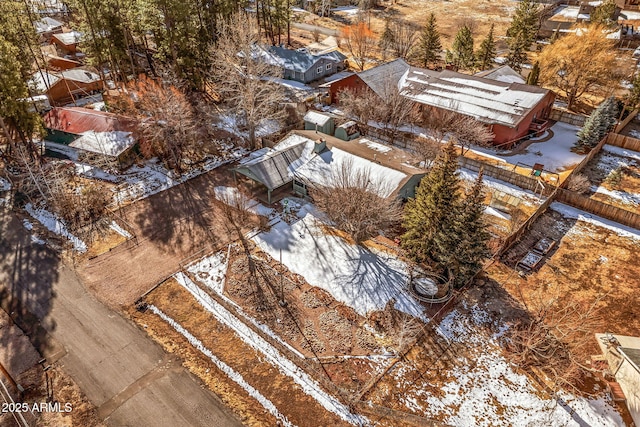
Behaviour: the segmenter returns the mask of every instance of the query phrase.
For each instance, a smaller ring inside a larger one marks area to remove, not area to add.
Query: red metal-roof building
[[[86,132],[110,132],[119,131],[132,132],[134,128],[134,121],[129,118],[106,112],[92,110],[80,107],[56,107],[47,112],[43,118],[45,127],[48,131],[48,135],[47,139],[56,142],[67,144],[74,140]]]

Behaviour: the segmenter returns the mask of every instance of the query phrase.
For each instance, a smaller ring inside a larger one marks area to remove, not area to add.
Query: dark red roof
[[[65,132],[78,135],[88,131],[102,132],[119,131],[127,131],[132,132],[134,128],[134,121],[129,118],[106,112],[98,111],[80,107],[57,107],[49,111],[44,117],[44,123],[46,128]]]

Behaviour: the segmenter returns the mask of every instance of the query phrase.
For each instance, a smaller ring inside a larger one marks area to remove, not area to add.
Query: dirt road
[[[32,341],[47,355],[60,361],[66,371],[82,389],[107,425],[165,426],[238,426],[242,425],[219,400],[182,367],[172,359],[142,331],[87,293],[73,270],[63,263],[54,251],[31,241],[31,237],[14,214],[5,211],[1,213],[0,230],[0,278],[2,303],[14,312],[19,312],[33,323],[41,322],[41,331]]]

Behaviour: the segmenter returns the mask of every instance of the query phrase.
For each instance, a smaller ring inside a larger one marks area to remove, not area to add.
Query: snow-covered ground
[[[11,185],[9,181],[1,177],[0,178],[0,191],[8,191],[11,189]]]
[[[344,13],[350,15],[355,15],[359,12],[359,8],[356,6],[340,6],[335,8],[329,9],[333,12],[339,12]]]
[[[558,202],[553,202],[550,206],[551,209],[561,214],[566,218],[575,219],[605,228],[621,236],[631,238],[636,240],[640,240],[640,230],[625,226],[621,224],[572,207]]]
[[[392,148],[386,145],[376,142],[370,140],[365,138],[360,138],[358,142],[361,144],[366,144],[370,149],[384,153],[388,152],[392,150]]]
[[[243,207],[248,211],[257,215],[268,217],[272,216],[276,211],[272,208],[268,208],[257,201],[249,198],[243,194],[239,192],[236,187],[219,186],[214,188],[215,195],[218,200],[231,205],[236,205],[238,204]]]
[[[81,240],[70,232],[68,230],[64,222],[52,213],[41,207],[36,208],[29,202],[25,207],[25,209],[29,214],[46,228],[54,233],[66,238],[72,243],[75,250],[81,253],[86,252],[87,248],[86,244]]]
[[[553,172],[561,172],[579,163],[585,156],[570,151],[577,139],[577,134],[579,127],[562,122],[557,122],[550,128],[554,135],[549,141],[531,143],[522,154],[510,155],[489,148],[479,147],[474,147],[471,151],[483,155],[489,155],[493,159],[500,160],[513,165],[521,163],[532,166],[536,163],[544,164],[544,169]],[[546,135],[546,133],[537,138],[532,138],[532,142],[540,139]]]
[[[606,175],[610,174],[615,170],[619,168],[624,168],[632,166],[640,167],[640,153],[626,149],[608,145],[604,145],[603,149],[601,153],[596,167]],[[632,193],[622,190],[614,190],[605,188],[601,185],[591,187],[592,192],[604,194],[625,204],[637,207],[640,206],[640,193]]]
[[[121,227],[114,221],[112,221],[109,227],[114,231],[127,239],[133,238],[132,237],[132,235],[127,231]]]
[[[216,168],[235,159],[242,157],[245,153],[245,149],[235,148],[230,146],[222,147],[225,153],[222,157],[210,158],[202,164],[181,176],[177,176],[172,172],[163,167],[157,160],[149,160],[142,166],[134,165],[122,173],[113,173],[78,161],[78,155],[77,151],[66,145],[45,141],[47,149],[64,155],[74,162],[77,174],[90,179],[97,179],[113,183],[120,184],[114,190],[113,202],[117,204],[127,203],[145,198],[184,182],[201,174]]]
[[[203,308],[214,315],[216,319],[230,328],[246,343],[264,356],[267,361],[275,366],[285,375],[289,376],[307,394],[312,397],[327,410],[334,413],[346,421],[354,425],[366,425],[370,424],[366,418],[352,413],[348,407],[344,405],[333,396],[325,392],[316,381],[294,363],[283,355],[278,350],[247,326],[230,312],[197,287],[187,276],[178,272],[175,277],[179,284],[189,291]]]
[[[396,258],[381,252],[375,253],[360,246],[349,243],[337,236],[325,233],[316,214],[303,207],[298,214],[300,219],[291,224],[280,222],[274,225],[270,231],[256,235],[253,239],[258,246],[275,259],[280,259],[281,253],[283,264],[291,271],[304,277],[309,284],[326,290],[337,300],[351,307],[363,316],[374,310],[382,310],[393,297],[396,301],[395,308],[427,321],[422,306],[407,291],[408,274],[406,265]]]
[[[483,175],[483,183],[492,190],[496,190],[520,198],[526,205],[533,206],[543,203],[543,199],[529,190],[524,190],[514,185],[497,179],[486,175]],[[477,172],[462,168],[458,170],[460,178],[468,182],[472,182],[476,180],[478,176]]]
[[[150,304],[149,309],[174,328],[179,333],[187,339],[191,345],[206,356],[223,372],[232,380],[242,387],[249,395],[253,397],[270,413],[282,422],[283,426],[291,427],[293,426],[285,416],[279,412],[276,406],[243,378],[241,374],[219,359],[199,340],[185,329],[173,319],[156,307]]]
[[[228,114],[221,114],[219,117],[219,127],[235,135],[239,135],[246,139],[250,136],[247,130],[240,130],[238,123],[238,118],[230,113]],[[259,124],[256,130],[256,137],[260,137],[267,136],[276,132],[281,128],[280,124],[275,120],[262,120]]]
[[[450,425],[465,426],[622,426],[623,422],[618,413],[603,399],[588,399],[563,393],[558,401],[543,395],[536,390],[525,375],[515,372],[512,366],[504,357],[497,340],[508,329],[506,325],[493,325],[491,329],[499,331],[487,337],[485,326],[492,324],[489,315],[481,308],[473,306],[467,314],[455,309],[446,316],[439,325],[439,332],[450,342],[463,344],[470,349],[467,356],[461,355],[455,367],[447,373],[448,378],[439,389],[441,393],[436,395],[418,387],[413,388],[411,393],[406,393],[403,401],[408,408],[423,413],[428,416],[445,415],[445,422]],[[399,382],[405,381],[401,368],[393,373]]]
[[[274,77],[265,78],[270,81],[283,86],[287,88],[292,89],[299,91],[310,91],[314,90],[314,88],[303,83],[294,80],[278,78]]]

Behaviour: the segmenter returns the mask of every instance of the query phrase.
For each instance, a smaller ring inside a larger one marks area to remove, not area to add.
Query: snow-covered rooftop
[[[524,84],[525,80],[520,74],[507,65],[504,65],[497,68],[489,70],[482,71],[475,74],[475,76],[507,83],[519,83]]]
[[[135,140],[132,136],[131,132],[118,131],[106,132],[99,132],[89,131],[82,134],[82,136],[74,141],[69,145],[74,148],[79,149],[112,157],[116,157],[135,144]]]
[[[313,157],[296,171],[297,177],[314,184],[331,184],[333,179],[339,179],[338,175],[341,174],[343,169],[348,171],[351,177],[355,177],[364,174],[368,174],[371,184],[370,190],[375,192],[382,197],[388,197],[396,190],[407,175],[401,172],[349,153],[338,148],[334,147],[332,149],[323,152]]]
[[[330,119],[331,121],[331,116],[328,115],[323,113],[311,110],[306,113],[304,117],[304,121],[305,121],[315,124],[319,126],[324,126]]]
[[[42,19],[33,23],[37,33],[44,33],[48,32],[53,31],[62,27],[63,23],[53,18],[49,17],[43,17]]]
[[[50,73],[46,71],[42,70],[43,71],[38,71],[32,74],[30,83],[32,84],[36,91],[42,93],[47,92],[49,88],[62,79],[58,75]]]
[[[82,34],[78,32],[74,31],[73,31],[65,33],[55,34],[52,36],[55,38],[65,45],[70,46],[68,45],[73,45],[79,43]]]
[[[447,70],[439,72],[412,67],[400,78],[399,87],[406,96],[420,103],[457,112],[473,117],[478,120],[490,124],[501,124],[514,128],[528,114],[530,110],[537,106],[550,91],[536,86],[525,85],[517,83],[507,83],[480,77],[467,75]]]
[[[61,74],[65,79],[77,81],[81,82],[90,83],[95,82],[100,80],[100,76],[95,72],[88,69],[82,68],[74,68],[68,70],[62,71]]]

